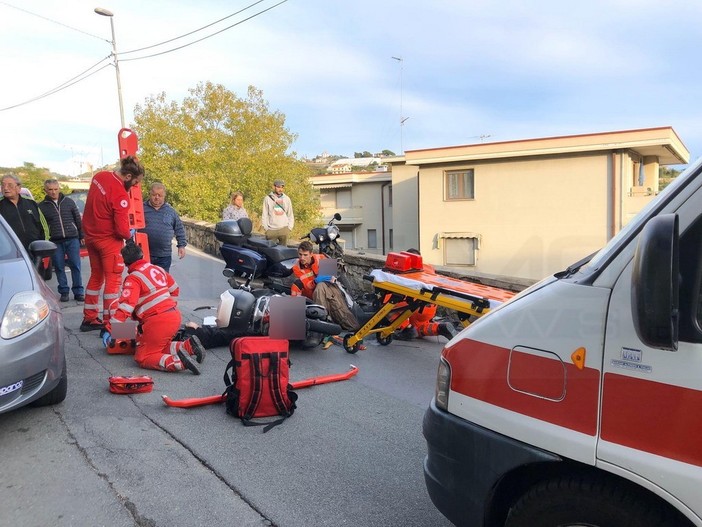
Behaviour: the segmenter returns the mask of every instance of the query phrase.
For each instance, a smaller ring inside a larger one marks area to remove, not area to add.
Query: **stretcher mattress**
[[[461,280],[423,271],[398,274],[377,269],[370,272],[374,287],[400,293],[415,298],[426,298],[426,294],[437,292],[446,297],[451,297],[456,303],[467,302],[461,295],[470,295],[487,301],[491,310],[513,297],[515,293],[507,290]],[[456,292],[456,296],[450,294]]]

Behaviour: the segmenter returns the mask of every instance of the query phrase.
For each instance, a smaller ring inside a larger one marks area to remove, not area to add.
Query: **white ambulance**
[[[436,507],[457,526],[555,527],[560,526],[616,527],[702,526],[702,161],[684,172],[598,253],[532,286],[463,330],[445,346],[440,360],[435,397],[425,415],[423,431],[429,448],[423,467],[428,491]]]

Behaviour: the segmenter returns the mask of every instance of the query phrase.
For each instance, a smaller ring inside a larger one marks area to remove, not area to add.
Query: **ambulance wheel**
[[[345,350],[349,353],[354,354],[359,350],[359,343],[357,343],[352,346],[349,345],[349,339],[354,335],[351,333],[349,333],[344,336],[343,341],[343,346]]]
[[[387,346],[388,345],[392,342],[393,338],[392,334],[389,335],[385,337],[382,336],[381,333],[376,333],[376,339],[379,344],[383,346]]]
[[[615,527],[623,525],[635,525],[639,527],[672,527],[680,524],[681,518],[677,517],[677,513],[655,496],[626,483],[594,476],[563,476],[536,484],[519,498],[510,509],[504,527],[549,527],[586,525],[590,527]]]

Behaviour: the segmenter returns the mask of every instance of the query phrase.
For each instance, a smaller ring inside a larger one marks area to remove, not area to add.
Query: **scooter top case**
[[[242,245],[245,240],[251,232],[251,221],[247,218],[243,218],[239,220],[226,220],[216,223],[214,231],[215,237],[220,241],[226,244],[238,245]]]
[[[237,275],[255,278],[260,277],[266,270],[268,263],[265,257],[261,254],[257,252],[239,245],[224,243],[220,248],[220,252],[225,261],[226,267],[233,270]]]

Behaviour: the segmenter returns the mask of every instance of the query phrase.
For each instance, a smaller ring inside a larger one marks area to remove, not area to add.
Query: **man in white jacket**
[[[294,216],[292,203],[290,199],[284,192],[285,185],[283,181],[278,179],[273,182],[273,191],[268,194],[264,199],[262,210],[262,225],[265,233],[266,239],[274,240],[281,245],[287,245],[287,238],[294,226]]]

